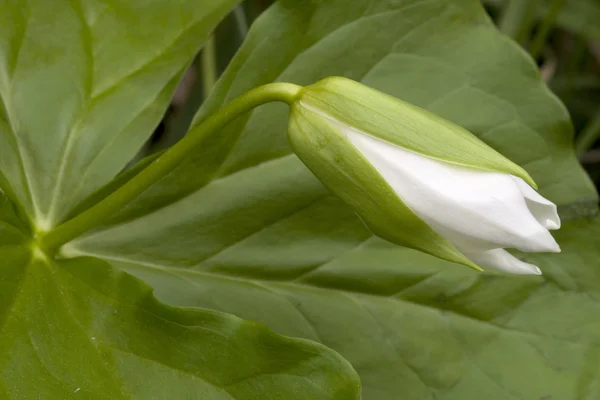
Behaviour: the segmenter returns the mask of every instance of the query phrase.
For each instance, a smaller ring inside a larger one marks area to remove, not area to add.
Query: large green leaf
[[[5,399],[76,399],[259,399],[357,399],[359,382],[350,365],[338,355],[323,346],[300,339],[288,339],[274,334],[263,325],[218,312],[205,310],[176,309],[160,304],[146,285],[100,260],[88,258],[55,262],[48,260],[31,246],[18,230],[4,223],[0,223],[0,350],[0,398]]]
[[[0,188],[12,197],[40,230],[48,230],[64,217],[73,206],[93,191],[107,182],[129,162],[160,120],[183,70],[216,24],[238,0],[199,1],[195,0],[162,1],[98,0],[0,0]]]
[[[521,277],[473,273],[460,266],[374,239],[368,239],[355,248],[308,272],[292,271],[284,261],[280,267],[288,270],[288,276],[275,281],[259,264],[246,266],[247,278],[231,277],[209,269],[184,270],[133,262],[112,262],[117,266],[140,277],[156,288],[158,297],[171,304],[211,308],[231,312],[244,318],[263,322],[279,333],[316,340],[339,351],[360,372],[365,400],[482,399],[496,400],[517,399],[572,399],[591,400],[600,398],[600,380],[597,372],[600,365],[600,308],[598,304],[600,297],[600,220],[568,223],[556,237],[564,250],[560,255],[531,255],[524,258],[543,267],[544,275],[540,277]],[[313,253],[294,252],[296,262],[312,262]]]
[[[197,154],[121,212],[106,226],[63,247],[63,257],[94,255],[145,280],[158,290],[160,300],[177,305],[209,307],[264,322],[280,333],[318,340],[343,354],[360,373],[366,399],[496,399],[593,398],[600,390],[594,374],[598,364],[595,320],[599,317],[595,297],[598,222],[571,222],[556,237],[564,250],[560,255],[527,255],[546,272],[543,277],[512,277],[479,273],[374,239],[352,212],[328,193],[290,151],[285,139],[286,108],[275,104],[260,109],[216,135]],[[249,88],[275,80],[307,84],[329,75],[342,75],[359,80],[457,122],[527,169],[537,182],[543,194],[559,204],[563,216],[574,219],[596,211],[597,195],[571,151],[572,129],[566,110],[543,84],[532,60],[514,43],[497,32],[476,0],[331,1],[279,1],[253,27],[247,40],[198,117],[197,121]]]

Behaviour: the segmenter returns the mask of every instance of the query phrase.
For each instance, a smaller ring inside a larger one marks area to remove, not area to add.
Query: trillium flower
[[[476,268],[489,267],[520,274],[541,274],[539,268],[516,258],[503,249],[512,248],[527,252],[559,252],[560,248],[548,230],[561,228],[555,205],[537,193],[532,179],[524,170],[504,157],[462,128],[414,106],[350,80],[342,78],[328,78],[304,89],[292,108],[288,132],[291,145],[298,156],[327,187],[352,207],[373,233],[391,242],[420,250],[442,258]]]

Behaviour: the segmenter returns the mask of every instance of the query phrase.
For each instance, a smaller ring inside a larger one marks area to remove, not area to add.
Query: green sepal
[[[321,182],[345,202],[350,205],[369,229],[376,235],[393,243],[425,252],[440,258],[465,265],[480,271],[480,268],[469,260],[450,243],[432,229],[406,206],[393,189],[381,175],[362,154],[330,120],[296,102],[291,107],[291,114],[288,127],[288,134],[291,145],[297,155]]]
[[[351,127],[410,151],[448,163],[483,171],[507,173],[521,178],[537,190],[537,185],[526,171],[493,149],[463,128],[425,110],[352,80],[340,77],[329,77],[303,88],[300,98],[301,102]]]

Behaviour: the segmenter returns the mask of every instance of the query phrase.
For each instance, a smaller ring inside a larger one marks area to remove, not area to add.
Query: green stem
[[[58,226],[38,239],[41,247],[47,254],[53,254],[61,246],[106,221],[115,211],[120,209],[129,203],[160,179],[172,171],[201,144],[211,135],[215,133],[241,115],[260,105],[270,102],[279,101],[291,104],[298,96],[303,87],[288,83],[273,83],[253,89],[241,96],[222,108],[186,135],[177,143],[121,187],[96,204],[80,214]]]
[[[530,49],[530,53],[533,58],[537,59],[542,51],[546,42],[549,33],[557,18],[560,11],[565,3],[565,0],[553,0],[551,5],[543,20],[542,20],[538,30],[531,44]]]
[[[240,37],[243,41],[248,33],[248,24],[245,12],[242,5],[238,5],[232,11]]]
[[[575,144],[575,151],[580,158],[594,143],[600,136],[600,108],[594,116],[588,123],[582,131],[578,137]]]
[[[535,12],[536,0],[509,0],[503,11],[499,24],[499,27],[502,32],[521,43],[523,43],[530,29]]]
[[[216,53],[214,36],[211,35],[206,41],[206,42],[201,53],[202,77],[202,83],[203,87],[204,99],[208,98],[218,78],[216,58]]]

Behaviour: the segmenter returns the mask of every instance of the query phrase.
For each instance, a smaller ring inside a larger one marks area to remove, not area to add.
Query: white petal
[[[347,127],[341,127],[351,141],[377,169],[408,206],[433,229],[460,248],[484,250],[508,247],[515,248],[525,251],[550,251],[557,252],[561,250],[546,228],[539,223],[530,212],[524,198],[515,181],[507,174],[477,171],[435,160],[406,150]]]
[[[536,191],[520,178],[513,176],[511,177],[517,184],[526,201],[527,206],[537,220],[548,229],[556,230],[560,228],[561,222],[557,212],[557,209],[556,205],[543,197]]]
[[[483,252],[475,253],[464,253],[470,260],[483,267],[493,268],[515,274],[526,274],[541,275],[542,273],[540,269],[536,266],[519,260],[503,249],[496,249]]]

